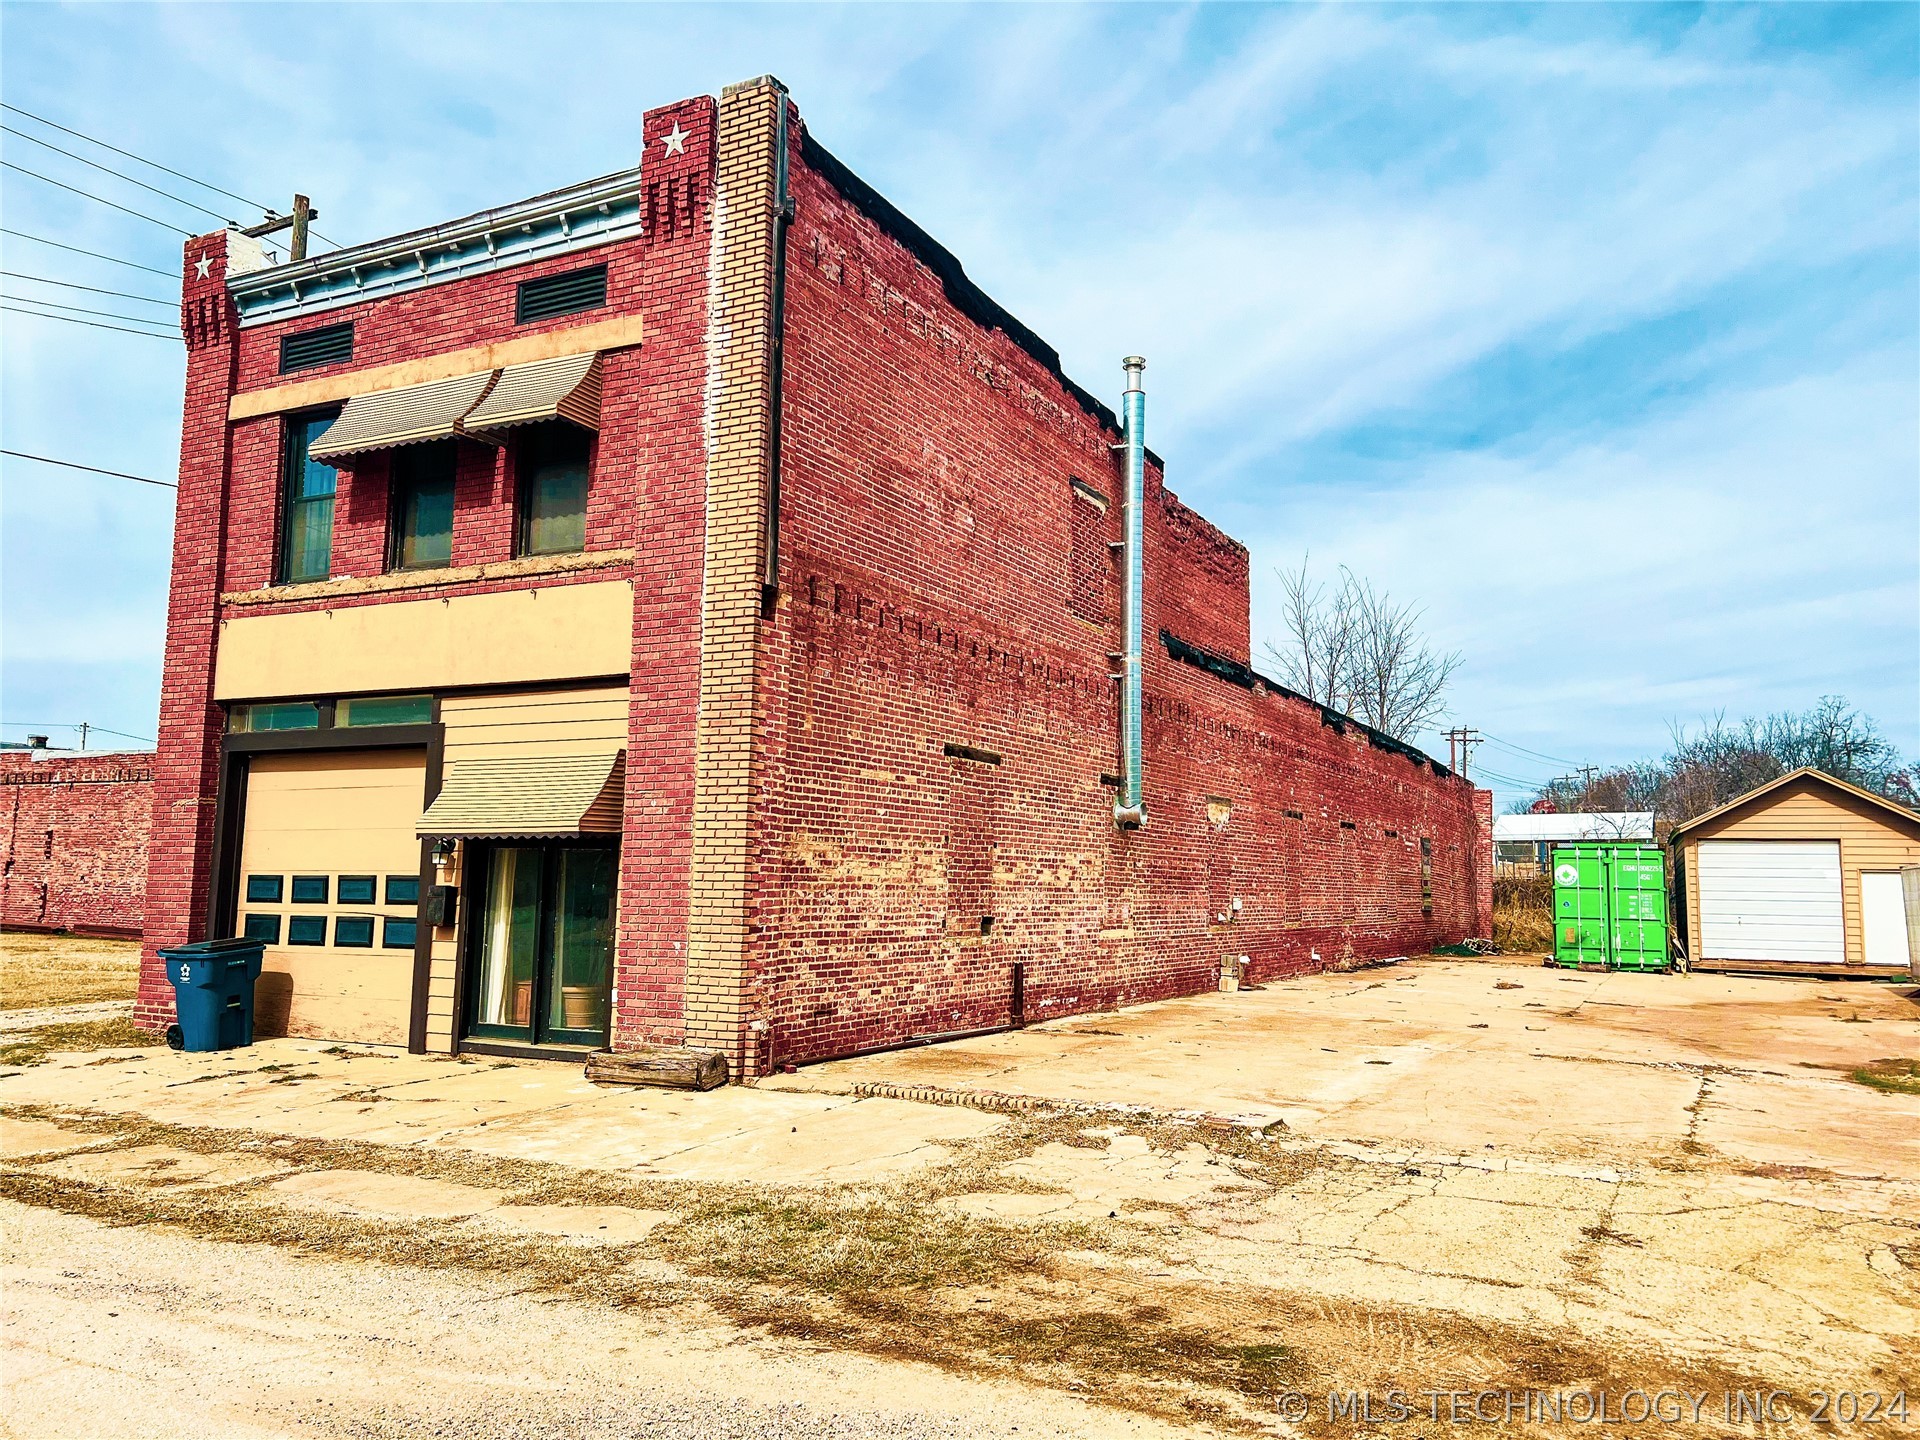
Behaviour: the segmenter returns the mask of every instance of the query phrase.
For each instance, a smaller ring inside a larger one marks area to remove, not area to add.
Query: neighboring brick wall
[[[1322,719],[1320,708],[1174,661],[1156,639],[1162,629],[1231,661],[1248,661],[1248,553],[1165,490],[1157,462],[1147,477],[1145,830],[1117,831],[1106,774],[1116,770],[1117,700],[1108,654],[1121,645],[1107,541],[1120,538],[1115,428],[1004,327],[986,328],[959,304],[942,277],[795,151],[796,210],[788,273],[781,537],[780,665],[767,681],[765,810],[754,916],[760,999],[777,1060],[807,1059],[1013,1020],[1017,964],[1027,1019],[1213,988],[1223,960],[1246,955],[1256,980],[1415,951],[1482,929],[1476,792],[1464,782]],[[1422,909],[1420,839],[1433,850],[1432,912]],[[1074,479],[1113,501],[1102,515],[1072,488]]]
[[[4,872],[0,877],[0,926],[138,937],[144,924],[153,774],[152,756],[127,754],[71,756],[34,761],[28,754],[0,753],[0,817],[5,823]]]

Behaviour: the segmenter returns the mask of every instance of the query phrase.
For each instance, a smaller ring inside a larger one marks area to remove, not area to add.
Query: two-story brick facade
[[[183,311],[189,361],[140,1015],[160,1024],[171,1007],[152,949],[213,933],[255,933],[269,943],[262,1014],[293,1032],[443,1051],[688,1044],[722,1049],[741,1078],[772,1065],[1207,988],[1242,955],[1256,979],[1420,949],[1488,927],[1490,798],[1421,753],[1290,694],[1249,669],[1248,553],[1166,491],[1158,457],[1144,455],[1137,547],[1126,547],[1126,437],[1113,412],[1064,376],[1054,351],[970,283],[958,262],[808,136],[778,82],[765,78],[646,113],[637,169],[413,234],[272,268],[245,237],[216,232],[186,246]],[[1147,824],[1116,824],[1116,790],[1125,790],[1124,576],[1140,574],[1139,783]]]

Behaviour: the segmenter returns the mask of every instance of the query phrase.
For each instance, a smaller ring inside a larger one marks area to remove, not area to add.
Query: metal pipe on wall
[[[1123,402],[1124,428],[1122,654],[1120,709],[1121,789],[1114,806],[1114,822],[1123,829],[1145,826],[1146,814],[1142,790],[1142,626],[1144,547],[1143,524],[1145,448],[1145,400],[1141,377],[1146,363],[1141,356],[1129,356],[1122,362],[1128,377]]]

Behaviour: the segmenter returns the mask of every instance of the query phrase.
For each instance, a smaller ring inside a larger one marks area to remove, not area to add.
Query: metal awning
[[[463,838],[553,837],[620,832],[624,797],[624,750],[591,754],[466,760],[454,763],[439,794],[415,825],[420,836]]]
[[[337,420],[309,446],[309,455],[318,462],[369,451],[441,439],[465,433],[464,421],[470,411],[490,392],[500,372],[488,370],[402,388],[351,397]]]
[[[601,364],[597,351],[511,365],[500,371],[498,381],[462,423],[468,431],[501,430],[515,425],[560,418],[594,431],[599,428],[601,403]]]

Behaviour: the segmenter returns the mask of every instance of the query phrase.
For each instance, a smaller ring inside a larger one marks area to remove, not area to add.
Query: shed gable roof
[[[1865,803],[1889,821],[1912,833],[1920,834],[1920,815],[1888,799],[1812,767],[1801,767],[1675,827],[1670,838],[1676,840],[1712,823],[1729,818],[1736,812],[1761,808],[1803,787],[1828,790],[1836,797]]]

